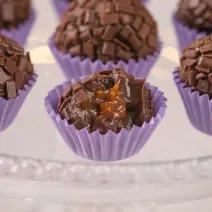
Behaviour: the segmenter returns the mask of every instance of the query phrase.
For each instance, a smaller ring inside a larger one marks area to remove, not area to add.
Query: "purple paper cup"
[[[191,124],[197,129],[202,132],[209,135],[212,135],[212,100],[210,100],[208,94],[202,95],[197,91],[192,91],[192,89],[191,88],[186,86],[185,83],[180,81],[178,70],[176,69],[173,73],[174,81],[176,85],[181,97],[184,104],[185,108],[186,111]]]
[[[61,16],[66,10],[67,9],[70,2],[67,0],[52,0],[53,7],[54,7],[58,16],[61,17]],[[141,3],[146,4],[148,0],[141,0]]]
[[[0,34],[1,34],[7,37],[16,41],[17,41],[23,48],[26,43],[28,36],[31,30],[33,25],[36,18],[36,14],[35,10],[32,9],[29,19],[24,22],[24,23],[19,25],[18,27],[10,29],[11,30],[4,29],[0,30]]]
[[[172,17],[173,23],[177,37],[178,41],[178,43],[179,49],[181,54],[185,48],[191,44],[196,40],[202,37],[206,36],[206,33],[200,33],[194,29],[192,29],[185,25],[180,22],[176,17],[176,15],[173,15],[173,19]]]
[[[141,3],[145,4],[149,1],[151,0],[141,0]]]
[[[18,96],[15,98],[14,98],[7,100],[1,97],[0,98],[0,132],[6,129],[15,119],[19,111],[25,100],[35,83],[38,75],[34,74],[29,82],[25,85],[23,89],[18,90]]]
[[[65,11],[68,7],[69,3],[68,0],[52,0],[52,3],[55,9],[58,16],[60,17]]]
[[[110,131],[105,135],[101,135],[98,131],[89,134],[86,128],[80,130],[76,130],[74,125],[69,124],[64,118],[63,121],[57,111],[57,106],[59,99],[63,92],[65,88],[66,88],[83,77],[66,82],[61,85],[57,86],[52,90],[48,94],[44,101],[46,110],[64,140],[70,149],[72,149],[74,153],[82,157],[90,160],[99,161],[115,161],[125,159],[130,157],[134,155],[140,151],[148,140],[164,116],[166,109],[166,99],[161,91],[159,91],[157,87],[152,86],[148,83],[147,85],[151,90],[153,96],[153,100],[155,105],[155,115],[149,123],[144,123],[142,127],[133,126],[133,130],[129,131],[122,129],[120,133],[116,134]]]
[[[121,60],[116,64],[111,61],[110,61],[105,64],[101,63],[103,62],[99,60],[97,60],[93,62],[88,58],[87,58],[83,60],[82,61],[80,57],[72,57],[69,53],[65,54],[58,50],[54,43],[53,39],[51,38],[50,37],[49,43],[49,47],[53,55],[58,63],[59,63],[64,74],[67,79],[70,80],[76,77],[88,75],[95,72],[98,72],[105,69],[113,69],[117,67],[121,67],[123,68],[128,72],[134,75],[135,77],[143,79],[147,77],[153,65],[154,65],[158,58],[160,54],[162,44],[159,41],[159,46],[158,48],[153,55],[149,55],[145,58],[147,59],[142,59],[142,58],[137,61],[130,59],[127,63]]]

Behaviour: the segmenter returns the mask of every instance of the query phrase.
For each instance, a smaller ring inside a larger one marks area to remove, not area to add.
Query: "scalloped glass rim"
[[[34,182],[44,182],[42,183],[56,182],[61,185],[66,184],[78,184],[88,182],[92,179],[96,179],[94,183],[86,186],[89,187],[104,182],[103,184],[112,185],[119,183],[124,183],[129,186],[133,186],[135,185],[141,187],[160,186],[164,184],[170,184],[181,183],[201,179],[212,179],[212,156],[198,157],[189,159],[146,163],[128,163],[124,164],[120,163],[86,163],[74,162],[70,163],[66,162],[61,162],[50,160],[42,160],[23,157],[19,157],[0,154],[0,177],[9,177],[27,180]]]

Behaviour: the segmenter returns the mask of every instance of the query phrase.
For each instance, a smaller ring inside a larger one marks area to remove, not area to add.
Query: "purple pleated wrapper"
[[[50,117],[54,123],[57,129],[68,146],[73,152],[82,157],[90,160],[99,161],[115,161],[125,159],[130,157],[138,153],[149,139],[152,134],[164,116],[166,109],[166,102],[167,100],[164,96],[162,92],[155,87],[148,84],[147,85],[151,90],[155,107],[155,115],[149,123],[144,123],[142,127],[133,126],[133,130],[129,131],[122,129],[120,133],[116,134],[110,131],[105,135],[101,135],[98,131],[89,134],[86,128],[79,131],[75,129],[74,125],[69,124],[64,118],[63,121],[57,111],[57,107],[59,99],[65,89],[73,83],[84,77],[79,78],[71,81],[66,82],[61,85],[57,86],[52,90],[50,91],[45,99],[45,104],[46,110]]]
[[[68,7],[69,3],[67,0],[52,0],[52,3],[55,9],[58,16],[60,17],[65,11]]]
[[[12,98],[8,100],[4,99],[5,98],[0,97],[0,131],[2,131],[6,129],[12,123],[16,117],[19,111],[25,100],[35,83],[37,78],[37,76],[35,73],[32,77],[24,87],[23,89],[18,90],[18,95],[16,98]]]
[[[17,41],[23,48],[26,43],[28,36],[31,30],[33,25],[36,18],[36,14],[35,10],[32,9],[29,19],[24,22],[24,23],[19,25],[18,27],[7,30],[5,29],[0,30],[0,34],[1,34],[16,41]]]
[[[53,39],[51,38],[50,37],[49,43],[49,47],[57,62],[59,63],[64,74],[67,79],[70,80],[76,77],[88,75],[95,72],[98,72],[105,69],[113,69],[117,67],[122,67],[128,72],[134,75],[135,77],[143,79],[147,77],[153,65],[154,65],[158,58],[160,54],[162,44],[159,40],[159,46],[157,50],[155,51],[154,55],[149,55],[145,58],[147,59],[142,59],[142,58],[137,61],[130,59],[127,63],[121,60],[116,64],[111,61],[110,61],[105,64],[101,63],[103,62],[99,60],[97,60],[93,62],[88,58],[87,58],[83,60],[82,61],[80,57],[72,57],[69,53],[65,54],[58,50],[54,43]]]
[[[61,15],[65,12],[68,7],[69,3],[67,0],[52,0],[52,3],[55,9],[58,16],[61,17]],[[148,0],[141,0],[142,3],[146,4]]]
[[[206,33],[200,33],[194,29],[192,29],[182,23],[177,19],[175,14],[174,14],[172,19],[175,30],[177,36],[179,49],[180,53],[182,53],[184,49],[185,48],[190,45],[196,40],[202,37],[206,36]]]
[[[151,1],[149,0],[141,0],[141,3],[146,4],[147,4],[147,2]]]
[[[192,91],[191,87],[187,87],[184,82],[181,82],[179,76],[178,70],[176,69],[173,73],[174,81],[177,87],[185,107],[188,116],[191,123],[195,128],[204,133],[210,135],[212,135],[212,100],[210,100],[208,94],[202,95],[197,91]]]

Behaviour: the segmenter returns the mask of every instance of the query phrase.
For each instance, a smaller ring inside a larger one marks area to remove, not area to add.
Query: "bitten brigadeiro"
[[[202,36],[210,35],[212,32],[212,1],[210,0],[181,0],[179,3],[178,9],[174,15],[174,24],[177,34],[181,51],[186,47],[196,40]]]
[[[53,53],[60,63],[64,63],[61,67],[66,69],[67,64],[69,64],[67,72],[71,72],[74,68],[70,67],[70,60],[80,58],[79,63],[88,58],[90,59],[90,63],[86,70],[81,74],[89,74],[88,71],[89,67],[94,68],[91,72],[95,72],[97,71],[92,62],[99,61],[101,62],[101,67],[98,66],[99,71],[108,62],[110,62],[110,67],[113,67],[122,60],[122,67],[130,71],[127,65],[131,61],[134,66],[139,65],[140,72],[144,71],[148,72],[148,71],[154,62],[158,53],[159,45],[157,29],[157,25],[148,10],[141,4],[140,0],[114,0],[98,1],[94,0],[84,1],[74,0],[70,3],[69,8],[62,16],[60,25],[57,28],[54,34],[52,43],[57,51]],[[144,67],[148,70],[143,70],[140,68],[145,62],[150,64]],[[65,64],[64,59],[68,61]],[[59,54],[61,58],[57,58]],[[139,72],[137,67],[136,71]]]
[[[23,46],[25,42],[33,24],[35,17],[35,13],[32,8],[32,5],[31,0],[1,0],[0,3],[0,12],[1,10],[0,17],[0,33],[12,39],[16,40],[19,44]]]
[[[74,124],[75,128],[79,130],[85,127],[88,131],[90,133],[97,130],[102,134],[106,134],[110,129],[117,134],[123,128],[130,130],[132,129],[133,125],[141,126],[145,121],[149,122],[153,116],[153,103],[150,89],[146,88],[145,81],[136,79],[131,75],[127,74],[122,68],[119,69],[111,70],[95,73],[72,85],[64,92],[60,100],[58,109],[62,117],[66,119],[70,124]]]
[[[183,54],[180,60],[180,67],[174,73],[174,80],[176,84],[183,101],[187,113],[190,121],[193,126],[202,132],[207,134],[212,135],[212,121],[211,117],[212,109],[212,51],[212,35],[199,39],[194,42],[183,51]]]
[[[149,139],[165,114],[166,106],[166,99],[160,91],[155,87],[148,84],[145,80],[137,79],[132,75],[128,73],[122,68],[114,68],[116,69],[103,70],[84,77],[78,78],[55,87],[48,95],[45,99],[45,106],[48,113],[67,145],[78,155],[91,160],[102,161],[114,161],[124,159],[132,156],[140,151],[144,145]]]
[[[34,84],[36,80],[36,76],[34,73],[34,69],[32,64],[30,60],[30,56],[29,52],[25,53],[23,48],[19,46],[17,42],[3,36],[0,36],[0,130],[2,130],[9,126],[9,124],[13,121],[17,114],[26,97]]]

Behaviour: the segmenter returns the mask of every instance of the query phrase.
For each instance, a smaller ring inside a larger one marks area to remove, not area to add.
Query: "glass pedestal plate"
[[[168,99],[168,107],[166,115],[156,131],[140,153],[129,159],[120,162],[108,163],[98,163],[88,161],[77,156],[69,150],[57,132],[45,111],[44,104],[44,98],[48,91],[65,80],[58,66],[55,62],[47,46],[47,40],[56,27],[58,20],[50,0],[35,0],[34,4],[37,11],[37,19],[28,41],[27,49],[31,51],[32,59],[39,77],[38,81],[13,124],[0,135],[0,207],[1,211],[27,212],[31,211],[36,212],[101,211],[146,211],[150,212],[161,211],[190,211],[194,212],[203,211],[211,211],[212,205],[210,199],[212,195],[212,137],[202,134],[192,127],[187,117],[181,100],[172,78],[172,72],[178,64],[178,54],[176,38],[171,21],[171,15],[177,3],[175,0],[169,1],[164,5],[164,0],[152,0],[148,5],[158,22],[164,46],[159,60],[150,74],[148,81],[160,88]]]

